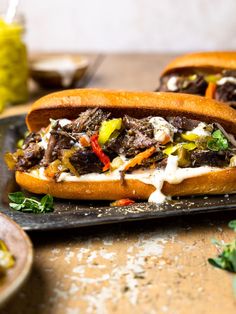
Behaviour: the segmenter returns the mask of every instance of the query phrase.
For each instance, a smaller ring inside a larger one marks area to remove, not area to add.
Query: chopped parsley
[[[207,145],[208,149],[212,150],[213,151],[218,151],[216,152],[223,150],[227,150],[229,146],[227,138],[226,138],[220,130],[217,130],[213,132],[210,139],[208,140]]]

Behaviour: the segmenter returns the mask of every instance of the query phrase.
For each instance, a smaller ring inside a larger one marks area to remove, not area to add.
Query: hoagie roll
[[[228,106],[211,99],[193,95],[168,93],[113,91],[90,89],[81,89],[54,93],[44,97],[35,102],[27,116],[26,122],[30,132],[24,141],[23,147],[15,152],[6,154],[5,159],[9,167],[16,171],[16,181],[23,188],[31,192],[40,194],[47,193],[59,198],[93,200],[113,200],[125,198],[146,200],[159,203],[172,196],[232,193],[236,192],[236,142],[234,137],[236,133],[236,111]]]
[[[236,52],[221,52],[218,51],[214,52],[207,52],[193,53],[180,56],[173,60],[166,66],[161,75],[160,82],[159,91],[187,93],[204,96],[218,100],[234,107],[236,106]]]

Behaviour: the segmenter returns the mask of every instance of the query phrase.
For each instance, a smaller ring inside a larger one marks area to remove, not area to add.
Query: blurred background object
[[[106,64],[110,62],[107,56],[119,53],[130,55],[132,65],[135,61],[134,55],[141,53],[164,53],[166,58],[179,53],[200,50],[236,50],[236,39],[234,35],[236,24],[234,13],[236,9],[236,0],[230,0],[134,0],[122,0],[118,1],[106,0],[43,0],[39,1],[21,0],[17,11],[18,15],[13,24],[6,24],[2,18],[0,25],[0,110],[7,104],[13,104],[27,100],[27,86],[26,82],[28,72],[26,58],[26,50],[23,39],[24,31],[24,22],[19,17],[22,11],[27,23],[26,42],[29,53],[29,64],[31,77],[39,84],[34,84],[31,79],[29,84],[30,94],[30,101],[48,92],[47,89],[55,89],[90,86],[91,78],[93,78],[93,86],[104,86],[104,81],[109,88],[110,77],[106,78],[104,72],[99,77],[97,69],[101,64],[101,55],[105,56]],[[117,76],[122,75],[124,83],[133,78],[127,79],[127,65],[122,61],[121,65],[114,70],[114,62],[108,75]],[[0,12],[6,12],[10,0],[0,0]],[[145,89],[153,90],[151,86]],[[147,71],[147,77],[151,75]],[[10,33],[15,35],[9,37]],[[117,88],[115,84],[112,88]],[[145,82],[140,85],[144,86]]]
[[[60,52],[98,52],[178,52],[198,50],[236,49],[236,39],[235,35],[236,23],[235,15],[236,9],[236,0],[230,0],[145,0],[122,0],[118,1],[112,0],[42,0],[38,1],[26,0],[21,0],[20,9],[26,16],[28,28],[27,35],[27,41],[30,51]],[[7,0],[1,0],[1,7],[6,6]]]
[[[66,88],[75,87],[78,81],[82,78],[86,71],[88,67],[88,59],[84,57],[79,56],[65,55],[55,56],[41,57],[31,61],[30,67],[31,71],[31,77],[40,85],[45,88]]]
[[[0,113],[7,104],[14,104],[26,101],[28,96],[27,79],[28,81],[28,69],[27,54],[26,47],[23,40],[24,30],[24,20],[22,15],[8,14],[9,12],[5,14],[3,13],[0,18]]]

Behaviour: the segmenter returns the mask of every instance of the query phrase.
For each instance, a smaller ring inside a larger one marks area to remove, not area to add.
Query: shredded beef
[[[178,74],[172,73],[161,78],[160,82],[160,86],[158,90],[159,91],[161,91],[170,92],[170,91],[167,86],[168,81],[171,77],[176,76],[178,77],[176,85],[177,85],[177,90],[174,92],[189,93],[187,94],[205,95],[205,92],[208,84],[205,80],[203,75],[192,73],[197,76],[196,77],[193,81],[191,78],[190,80],[188,76],[181,76]]]
[[[24,141],[22,148],[23,156],[18,156],[18,159],[16,165],[16,170],[22,171],[27,170],[36,165],[38,165],[43,157],[44,153],[44,149],[37,144],[42,140],[42,139],[39,133],[38,133],[33,132],[28,135]]]
[[[18,159],[16,166],[16,170],[23,171],[27,170],[34,166],[39,164],[40,161],[43,157],[44,153],[44,149],[38,145],[34,143],[30,143],[27,148],[23,150],[23,156],[19,156]]]
[[[152,146],[157,145],[157,141],[154,138],[153,132],[153,128],[152,124],[148,121],[149,118],[142,119],[138,119],[132,118],[127,115],[123,117],[123,121],[124,129],[122,133],[117,138],[113,139],[106,145],[106,149],[114,151],[117,154],[125,154],[126,157],[132,157],[145,150]]]
[[[169,79],[173,76],[176,76],[173,74],[169,75],[166,75],[160,78],[160,83],[159,87],[154,91],[161,92],[167,92],[170,90],[167,87],[167,83]]]
[[[73,133],[77,133],[86,132],[90,137],[94,132],[98,131],[100,126],[102,122],[108,119],[110,115],[111,114],[103,111],[103,110],[96,108],[92,109],[89,109],[84,112],[81,113],[78,118],[69,125],[68,125],[63,128],[67,131],[71,131]]]
[[[226,82],[225,84],[221,85],[217,85],[215,96],[215,99],[219,101],[226,102],[235,107],[236,105],[236,84],[235,84],[231,82]]]
[[[61,155],[61,151],[64,149],[70,149],[75,143],[75,142],[71,136],[71,135],[64,131],[58,130],[52,130],[51,133],[48,144],[42,163],[44,166],[48,166],[51,162],[57,159]]]
[[[236,77],[236,70],[223,70],[222,73],[223,77]]]
[[[192,166],[195,167],[206,166],[204,165],[215,167],[222,167],[228,165],[230,156],[229,155],[227,152],[223,151],[217,152],[205,150],[197,150],[192,152],[191,157]]]
[[[185,117],[175,116],[177,117],[170,117],[167,119],[173,126],[179,130],[186,131],[190,131],[197,127],[200,122],[201,121],[190,119],[189,119]]]
[[[236,84],[232,82],[227,81],[222,85],[217,85],[215,95],[215,99],[219,101],[225,102],[234,107],[236,107]],[[222,72],[222,78],[227,77],[231,77],[236,78],[236,70],[225,70],[223,71]]]
[[[133,118],[127,115],[126,114],[123,118],[123,123],[124,127],[132,132],[139,131],[144,135],[147,137],[152,138],[153,138],[154,133],[154,129],[152,124],[149,122],[150,118],[150,117],[139,119]]]
[[[25,138],[22,148],[25,149],[32,143],[37,143],[41,141],[42,139],[39,133],[31,132],[33,133],[31,133]]]
[[[208,85],[206,81],[205,80],[203,75],[197,75],[196,79],[194,80],[186,80],[188,79],[183,80],[182,84],[179,85],[179,92],[191,94],[201,95],[204,96],[205,94],[206,89]]]
[[[42,163],[44,166],[48,166],[53,160],[53,155],[52,157],[54,149],[54,148],[56,144],[56,137],[54,135],[50,135],[50,136],[47,147]]]
[[[75,152],[70,159],[71,164],[72,164],[80,175],[81,175],[94,172],[97,173],[101,173],[103,168],[103,165],[95,154],[90,150],[80,150],[76,152]]]

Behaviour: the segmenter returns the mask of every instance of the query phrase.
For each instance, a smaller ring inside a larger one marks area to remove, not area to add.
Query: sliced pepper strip
[[[205,97],[211,98],[213,99],[215,95],[216,88],[216,84],[211,82],[209,82],[208,86],[205,93]]]
[[[72,156],[76,151],[76,149],[72,149],[74,148],[70,149],[63,149],[62,152],[62,165],[65,167],[70,170],[70,172],[76,176],[79,176],[79,174],[73,165],[71,164],[70,159]]]
[[[104,165],[103,170],[103,171],[107,171],[110,167],[110,159],[103,151],[98,142],[98,134],[95,134],[90,137],[91,145],[93,151],[99,159],[103,164]]]
[[[0,264],[0,273],[3,272],[9,268],[12,268],[10,267],[14,266],[15,261],[14,257],[11,253],[3,240],[0,240],[0,251],[1,255]]]
[[[60,172],[59,167],[63,167],[61,162],[60,160],[56,159],[55,161],[51,162],[47,168],[45,169],[44,173],[46,176],[46,177],[50,178],[54,178],[56,174]],[[60,170],[62,171],[63,168]],[[63,169],[65,170],[68,168]]]
[[[100,145],[103,145],[111,138],[115,131],[117,131],[121,129],[122,123],[122,118],[118,118],[116,119],[110,119],[112,120],[103,121],[99,130],[99,134],[98,141]]]
[[[148,149],[143,152],[142,152],[138,154],[132,159],[127,163],[124,169],[124,171],[127,171],[128,169],[133,167],[142,163],[143,160],[149,158],[156,150],[156,148],[154,147],[152,147]]]
[[[89,141],[86,137],[87,136],[82,136],[82,138],[81,136],[79,140],[80,144],[84,147],[86,147],[90,146],[90,142]]]

